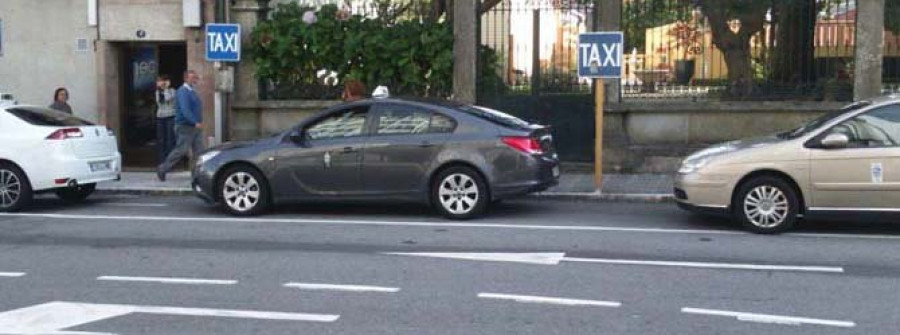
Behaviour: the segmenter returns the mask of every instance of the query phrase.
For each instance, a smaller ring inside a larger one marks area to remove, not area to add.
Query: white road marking
[[[508,262],[533,264],[550,265],[556,265],[564,258],[565,254],[560,252],[542,253],[469,253],[437,252],[424,252],[418,253],[414,252],[410,253],[400,252],[383,253],[389,255],[412,256],[442,258],[483,261]]]
[[[539,296],[519,295],[492,293],[479,293],[477,297],[486,299],[509,300],[522,303],[528,303],[547,304],[573,306],[588,306],[611,307],[615,308],[621,306],[621,302],[591,300],[575,299]]]
[[[793,325],[800,326],[798,325],[807,324],[848,328],[855,327],[855,323],[851,321],[831,320],[800,317],[774,315],[739,312],[685,307],[681,310],[683,313],[733,317],[740,321]]]
[[[814,272],[843,273],[844,269],[840,267],[812,266],[784,265],[725,263],[666,261],[589,258],[565,257],[565,253],[559,252],[537,253],[454,253],[432,252],[390,252],[382,254],[391,255],[456,259],[482,261],[507,262],[546,265],[557,265],[562,261],[578,263],[593,263],[623,265],[658,266],[682,267],[716,269],[754,270],[771,271],[791,271]]]
[[[26,275],[26,273],[22,272],[0,272],[0,277],[21,277]]]
[[[666,266],[677,267],[705,268],[714,269],[727,269],[750,270],[777,271],[825,272],[832,273],[843,273],[844,269],[840,267],[811,266],[777,265],[755,264],[724,263],[690,262],[668,261],[635,260],[613,259],[587,258],[576,258],[566,257],[561,261],[573,262],[630,265]]]
[[[335,284],[313,283],[307,283],[292,282],[282,285],[285,287],[306,290],[326,290],[337,291],[360,292],[396,293],[400,291],[400,288],[361,285],[347,285]]]
[[[118,207],[168,207],[168,204],[160,203],[135,203],[113,202],[103,202],[98,204],[103,206]]]
[[[104,281],[115,281],[138,282],[151,282],[169,284],[182,284],[205,285],[233,285],[239,282],[236,280],[209,279],[189,278],[156,277],[144,277],[122,276],[101,276],[96,278],[97,280]]]
[[[619,232],[628,233],[692,234],[697,235],[737,235],[756,236],[751,233],[741,231],[721,230],[686,229],[652,228],[644,228],[609,226],[555,225],[535,225],[519,224],[459,222],[397,221],[351,220],[307,219],[275,219],[255,218],[251,219],[228,217],[186,217],[164,216],[117,216],[45,213],[0,213],[0,217],[35,217],[53,219],[76,220],[108,220],[132,222],[137,221],[203,222],[220,223],[224,222],[256,224],[263,223],[335,225],[340,226],[390,226],[415,227],[470,228],[505,229],[549,231]],[[887,235],[808,233],[786,233],[781,236],[812,238],[871,239],[900,240],[900,235]]]
[[[340,315],[295,313],[197,308],[101,304],[56,301],[0,313],[0,334],[53,334],[58,335],[67,334],[96,335],[101,333],[66,331],[62,330],[85,324],[134,313],[189,316],[237,318],[268,320],[304,321],[317,322],[335,322]]]

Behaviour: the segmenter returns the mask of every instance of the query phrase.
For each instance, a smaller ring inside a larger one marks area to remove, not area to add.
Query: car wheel
[[[246,166],[237,166],[227,170],[220,179],[218,190],[219,190],[220,204],[224,210],[234,215],[245,216],[249,216],[261,214],[268,208],[269,202],[269,197],[267,184],[265,179],[256,169]]]
[[[20,169],[15,166],[10,164],[0,163],[0,212],[14,212],[20,210],[31,203],[33,195],[31,187],[24,173]]]
[[[792,228],[796,221],[799,209],[799,202],[797,194],[794,188],[782,179],[773,177],[756,177],[743,184],[740,188],[734,204],[736,219],[747,229],[756,233],[770,234],[783,232]]]
[[[54,192],[61,199],[71,202],[78,202],[82,201],[86,199],[94,192],[96,188],[96,184],[86,184],[82,185],[79,185],[73,188],[72,187],[56,189]]]
[[[478,216],[484,212],[488,206],[490,197],[485,183],[477,172],[467,167],[452,167],[443,171],[435,178],[435,182],[431,189],[432,197],[432,202],[445,217],[457,220],[471,219]]]

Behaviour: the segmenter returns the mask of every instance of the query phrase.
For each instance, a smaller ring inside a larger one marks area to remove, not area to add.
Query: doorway
[[[143,43],[126,45],[123,49],[121,85],[124,89],[122,93],[121,124],[121,150],[123,157],[123,164],[127,169],[153,169],[158,165],[156,131],[156,79],[158,75],[165,74],[170,78],[173,88],[179,88],[183,81],[183,73],[187,67],[187,52],[185,43]]]

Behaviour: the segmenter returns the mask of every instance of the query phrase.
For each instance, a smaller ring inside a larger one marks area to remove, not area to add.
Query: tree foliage
[[[251,34],[248,53],[256,63],[258,76],[281,87],[289,86],[302,87],[322,85],[322,79],[317,75],[324,71],[337,73],[337,81],[343,82],[348,79],[362,80],[367,86],[388,85],[396,93],[423,96],[449,96],[452,86],[453,50],[453,28],[445,22],[410,20],[399,20],[395,17],[385,18],[368,18],[343,12],[334,5],[324,5],[319,10],[294,3],[280,5],[269,20],[259,24]],[[489,63],[481,67],[483,76],[493,75],[497,67]],[[496,62],[496,54],[491,50],[481,50],[482,58]],[[315,22],[304,21],[305,14],[309,19],[310,13],[315,13]]]

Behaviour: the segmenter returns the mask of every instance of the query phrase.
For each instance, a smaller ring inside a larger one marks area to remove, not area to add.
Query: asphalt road
[[[260,218],[231,218],[191,197],[147,197],[99,196],[84,204],[71,205],[43,197],[28,213],[0,216],[0,333],[84,334],[76,332],[131,334],[855,334],[895,334],[900,332],[900,224],[839,221],[805,223],[795,232],[778,236],[747,235],[724,220],[692,216],[665,204],[608,203],[525,200],[503,202],[484,219],[462,222],[445,221],[422,207],[407,205],[310,205],[285,208]]]

